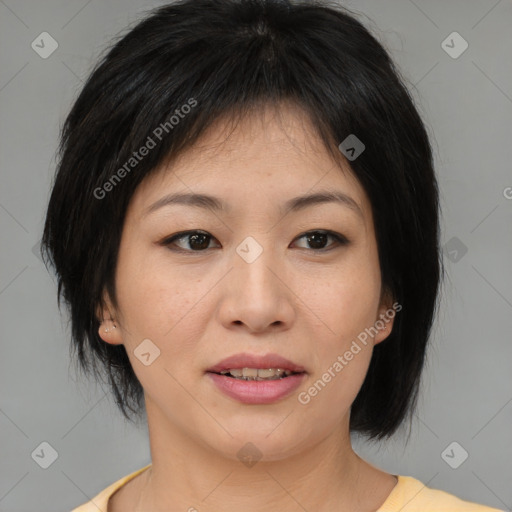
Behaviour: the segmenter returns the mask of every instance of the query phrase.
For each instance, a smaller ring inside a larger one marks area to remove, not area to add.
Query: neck
[[[361,510],[361,503],[367,499],[372,489],[372,480],[384,474],[364,461],[353,451],[348,432],[348,416],[346,424],[314,445],[303,449],[297,449],[294,454],[278,460],[261,460],[243,463],[237,458],[222,453],[191,438],[187,433],[177,429],[155,409],[147,403],[148,420],[152,460],[152,466],[146,472],[136,511],[219,511],[227,512],[236,511],[253,512],[269,509],[282,511],[313,510],[320,512],[345,509]],[[384,500],[375,495],[377,505]]]

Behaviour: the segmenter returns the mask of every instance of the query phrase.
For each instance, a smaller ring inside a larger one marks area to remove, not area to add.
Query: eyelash
[[[213,239],[215,238],[207,232],[199,230],[191,230],[178,233],[166,238],[160,242],[160,245],[166,246],[170,250],[174,252],[195,253],[199,253],[207,251],[209,249],[199,250],[193,250],[178,248],[171,248],[170,246],[177,240],[179,240],[195,234],[204,235]],[[311,230],[300,235],[294,240],[298,240],[312,234],[321,234],[329,236],[336,240],[338,246],[347,246],[350,242],[345,236],[335,232],[327,230]],[[326,249],[311,249],[313,252],[322,253],[331,251],[334,248],[330,248]]]

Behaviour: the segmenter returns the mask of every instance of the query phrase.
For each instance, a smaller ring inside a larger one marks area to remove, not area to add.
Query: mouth
[[[208,373],[214,373],[227,376],[233,378],[245,380],[274,380],[288,377],[291,375],[299,373],[306,373],[304,367],[293,362],[277,354],[269,354],[262,356],[245,353],[241,353],[229,357],[221,361],[207,370]]]
[[[252,381],[265,381],[282,379],[302,372],[295,372],[281,368],[249,368],[246,367],[242,368],[235,368],[224,370],[220,372],[210,372],[239,380]]]
[[[307,373],[304,367],[275,354],[271,354],[264,356],[259,356],[248,354],[239,354],[223,360],[206,371],[214,384],[222,393],[239,402],[247,404],[269,404],[280,400],[291,394],[303,381]]]

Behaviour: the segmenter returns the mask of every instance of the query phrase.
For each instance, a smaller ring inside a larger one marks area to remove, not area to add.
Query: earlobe
[[[390,334],[392,330],[394,319],[392,318],[388,318],[385,314],[381,314],[379,318],[375,323],[375,327],[378,331],[374,338],[374,345],[375,345],[385,340]]]
[[[101,339],[106,342],[112,344],[122,344],[121,334],[119,331],[119,327],[115,321],[110,319],[104,319],[100,324],[98,329],[98,333]]]
[[[393,298],[389,292],[385,292],[382,299],[378,317],[375,323],[375,327],[378,331],[374,338],[374,345],[384,341],[391,333],[394,323],[394,318],[396,314],[396,311],[394,307]]]
[[[111,312],[111,304],[106,291],[103,295],[103,300],[106,305],[102,308],[99,304],[96,310],[96,314],[97,318],[100,323],[98,330],[98,333],[101,339],[106,342],[112,344],[121,344],[122,342],[119,326],[117,324]]]

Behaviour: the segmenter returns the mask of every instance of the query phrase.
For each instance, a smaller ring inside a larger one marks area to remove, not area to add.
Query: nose
[[[284,263],[278,261],[272,250],[265,248],[255,260],[245,259],[239,253],[235,253],[233,259],[233,267],[224,280],[224,286],[219,313],[222,324],[228,329],[232,329],[236,326],[240,329],[244,328],[251,333],[258,333],[289,329],[295,317],[294,298],[297,299],[292,290],[291,275],[285,268]]]

